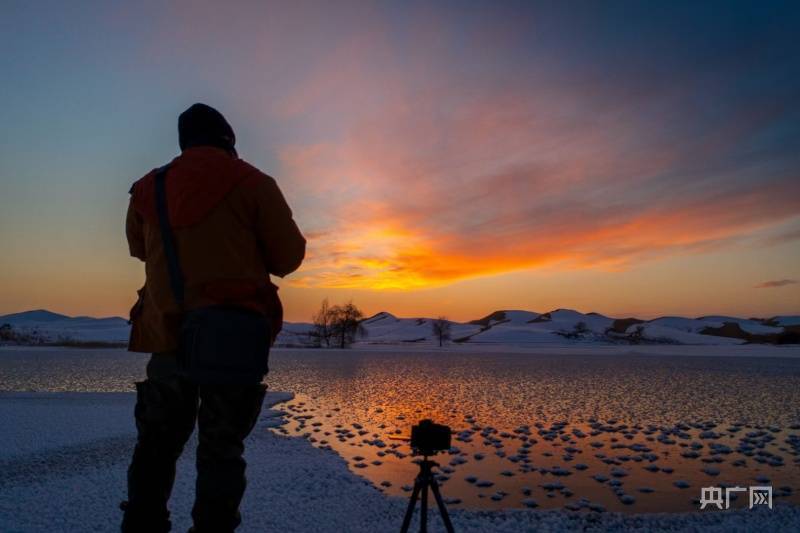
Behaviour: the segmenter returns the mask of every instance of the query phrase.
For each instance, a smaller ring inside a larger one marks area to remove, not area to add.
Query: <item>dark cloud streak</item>
[[[766,281],[758,284],[753,288],[778,288],[796,284],[800,283],[800,281],[793,279],[784,279],[780,280],[776,280]]]

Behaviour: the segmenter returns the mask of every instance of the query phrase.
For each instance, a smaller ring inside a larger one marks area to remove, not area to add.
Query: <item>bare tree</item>
[[[367,331],[362,324],[364,314],[351,301],[342,306],[337,305],[330,308],[332,337],[336,342],[340,348],[345,348],[354,342],[357,336],[363,337],[367,335]]]
[[[330,347],[333,334],[333,315],[327,297],[322,303],[320,310],[312,316],[313,328],[309,335],[314,339],[314,343],[319,346]]]
[[[628,336],[629,341],[633,344],[640,344],[644,339],[645,327],[642,325],[637,325],[633,331]]]
[[[15,333],[12,326],[8,323],[4,323],[0,328],[0,341],[11,341],[15,339]]]
[[[570,331],[564,330],[554,332],[568,339],[582,339],[587,335],[591,333],[591,330],[584,321],[579,321],[574,325],[573,330]]]
[[[590,328],[587,325],[585,321],[580,321],[575,324],[573,332],[574,332],[575,336],[579,338],[591,332]]]
[[[451,323],[443,316],[441,316],[431,322],[433,335],[438,339],[439,345],[441,347],[445,341],[450,340],[451,336]]]

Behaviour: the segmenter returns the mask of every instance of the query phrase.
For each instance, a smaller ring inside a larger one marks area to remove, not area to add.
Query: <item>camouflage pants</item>
[[[176,463],[198,420],[199,432],[196,465],[197,469],[196,494],[192,514],[195,532],[231,532],[242,522],[238,508],[246,487],[243,440],[251,431],[259,415],[266,390],[266,386],[196,385],[178,375],[176,358],[170,354],[154,354],[147,366],[147,380],[136,383],[137,397],[135,411],[138,439],[128,471],[128,499],[122,526],[122,532],[167,532],[171,526],[167,504],[174,484]]]

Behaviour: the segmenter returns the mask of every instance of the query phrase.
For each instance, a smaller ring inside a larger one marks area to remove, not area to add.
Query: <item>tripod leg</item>
[[[447,533],[454,533],[454,529],[450,520],[449,514],[445,505],[442,497],[439,490],[438,482],[434,479],[431,484],[431,489],[434,495],[446,529]]]
[[[408,533],[408,528],[409,528],[416,502],[418,498],[420,490],[420,482],[416,479],[413,490],[404,518],[401,528],[401,533]]]
[[[423,480],[422,489],[421,504],[420,527],[420,533],[427,533],[427,522],[428,500],[428,488],[430,480],[426,478]]]

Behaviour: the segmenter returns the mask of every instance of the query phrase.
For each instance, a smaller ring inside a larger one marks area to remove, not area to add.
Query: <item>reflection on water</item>
[[[797,461],[800,432],[800,361],[787,359],[665,357],[661,356],[535,356],[519,354],[387,353],[321,353],[308,357],[280,353],[270,384],[278,388],[293,387],[302,393],[286,407],[292,420],[282,429],[288,433],[304,435],[317,446],[330,447],[348,459],[351,469],[391,494],[405,495],[417,470],[405,442],[392,440],[392,435],[407,435],[411,424],[424,417],[450,425],[456,432],[453,452],[439,456],[445,495],[471,507],[590,507],[636,512],[696,510],[701,486],[773,484],[775,492],[797,503],[796,489],[800,487],[800,465]],[[747,504],[741,497],[736,505]]]
[[[274,351],[271,360],[270,389],[295,391],[297,398],[284,407],[292,418],[279,431],[306,436],[314,445],[335,450],[347,459],[351,469],[391,494],[406,495],[403,485],[411,484],[416,471],[406,443],[391,437],[408,433],[411,424],[424,417],[450,425],[457,433],[452,452],[438,456],[445,495],[456,505],[502,508],[521,506],[595,508],[641,512],[651,511],[696,510],[701,486],[771,484],[782,498],[799,503],[800,389],[800,359],[644,356],[487,354],[434,352],[292,351]],[[91,351],[36,350],[21,352],[0,352],[0,390],[132,390],[131,382],[142,377],[146,357],[119,351]]]

